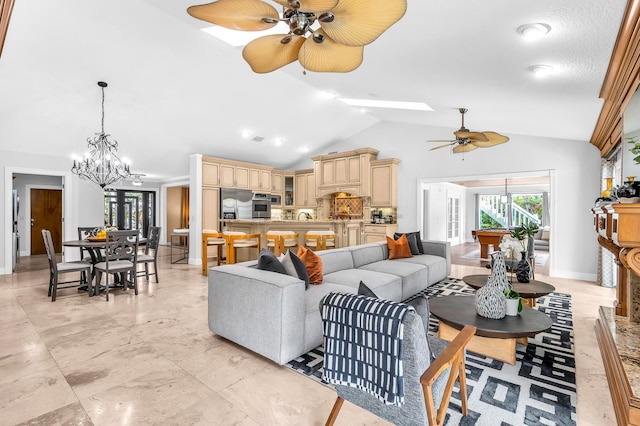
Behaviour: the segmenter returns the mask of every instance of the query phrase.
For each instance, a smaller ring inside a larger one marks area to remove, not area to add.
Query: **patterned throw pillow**
[[[309,276],[309,280],[310,284],[314,285],[321,284],[323,280],[323,272],[322,259],[315,253],[311,250],[303,246],[300,246],[297,255],[306,267]]]
[[[389,251],[389,260],[395,259],[412,257],[412,253],[407,240],[406,235],[402,235],[397,241],[387,236],[386,238]]]

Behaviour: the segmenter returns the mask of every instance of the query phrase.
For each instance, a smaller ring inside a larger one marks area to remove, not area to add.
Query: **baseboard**
[[[597,282],[597,275],[595,274],[575,272],[576,271],[566,271],[554,269],[549,271],[549,277],[565,278],[569,279],[586,281]]]

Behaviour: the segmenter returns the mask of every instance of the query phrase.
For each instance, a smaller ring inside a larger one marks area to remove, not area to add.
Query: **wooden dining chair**
[[[91,280],[91,264],[83,261],[57,263],[55,254],[54,244],[49,230],[43,228],[42,234],[49,264],[50,275],[49,280],[48,296],[50,296],[53,303],[56,299],[58,288],[62,289],[67,288],[88,286],[90,296],[92,291]],[[63,281],[59,281],[59,275],[78,272],[80,276],[78,280]],[[60,287],[61,284],[74,284]]]
[[[101,227],[78,227],[78,239],[83,240],[89,237],[95,237],[97,230],[101,229]],[[87,262],[92,263],[92,259],[90,253],[86,253],[86,257],[84,252],[88,250],[80,246],[80,260]]]
[[[114,282],[122,286],[126,292],[131,284],[137,296],[138,295],[137,276],[136,272],[138,251],[139,233],[138,229],[128,231],[107,231],[106,238],[105,260],[94,265],[94,269],[96,272],[96,293],[99,293],[102,274],[106,274],[105,283],[105,292],[106,300],[109,301],[109,275],[114,274]]]

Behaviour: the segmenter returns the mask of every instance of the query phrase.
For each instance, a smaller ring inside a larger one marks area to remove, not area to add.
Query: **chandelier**
[[[107,87],[107,83],[103,82],[96,83],[101,87],[102,93],[102,111],[101,132],[95,134],[96,136],[92,138],[87,138],[89,151],[78,161],[75,160],[71,171],[82,179],[90,181],[98,185],[104,189],[107,185],[114,184],[128,178],[130,175],[129,165],[120,160],[117,154],[117,141],[109,139],[110,135],[104,133],[104,88]]]

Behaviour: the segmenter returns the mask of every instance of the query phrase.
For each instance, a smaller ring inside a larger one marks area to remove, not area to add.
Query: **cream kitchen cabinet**
[[[254,168],[249,168],[249,189],[254,191],[265,192],[271,192],[271,171],[267,170]]]
[[[382,241],[386,241],[387,236],[393,238],[394,233],[397,232],[397,224],[364,224],[363,235],[363,239],[362,243],[365,244]]]
[[[316,183],[315,176],[312,170],[296,172],[294,189],[295,208],[316,208]]]
[[[371,148],[364,148],[355,150],[325,155],[312,156],[311,158],[314,162],[317,188],[316,196],[320,197],[329,194],[337,192],[344,192],[359,196],[368,196],[370,193],[370,162],[377,158],[378,151]]]
[[[219,175],[219,164],[209,163],[202,162],[202,186],[211,186],[216,187],[220,186]]]
[[[389,207],[393,208],[397,207],[397,189],[398,185],[397,168],[400,160],[392,158],[391,159],[375,160],[371,162],[371,206],[375,208],[385,207]]]
[[[283,191],[283,173],[281,172],[275,171],[271,173],[271,193],[273,194],[282,195]]]
[[[225,164],[223,163],[219,165],[219,181],[221,187],[230,188],[234,188],[236,184],[236,169],[235,165],[231,164]]]
[[[215,188],[203,187],[202,192],[202,230],[215,230],[220,231],[219,226],[219,189]]]
[[[250,171],[249,167],[237,165],[235,168],[235,183],[234,187],[240,189],[250,189]]]

